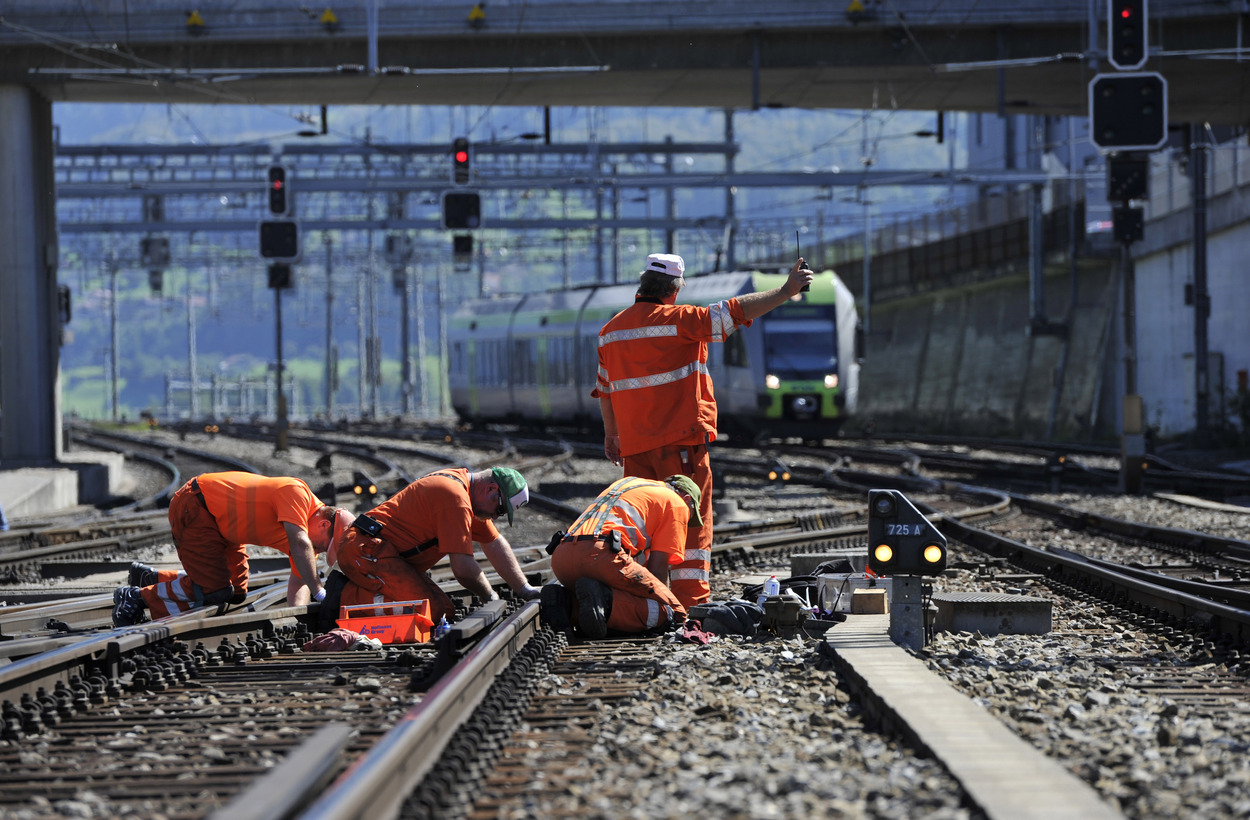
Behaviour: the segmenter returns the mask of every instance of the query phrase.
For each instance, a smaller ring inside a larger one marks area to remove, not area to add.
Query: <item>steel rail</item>
[[[1103,587],[1098,596],[1114,599],[1117,595],[1165,613],[1179,620],[1204,625],[1213,631],[1226,633],[1243,643],[1250,639],[1250,611],[1165,587],[1153,582],[1130,576],[1111,566],[1098,565],[1057,552],[1034,547],[948,518],[937,526],[944,534],[996,557],[1001,557],[1051,578],[1084,588]]]
[[[112,629],[0,667],[0,698],[14,700],[27,692],[34,694],[41,687],[50,688],[59,680],[67,680],[74,675],[85,677],[97,670],[114,679],[118,676],[122,657],[128,652],[172,638],[191,640],[252,631],[265,631],[282,622],[294,623],[299,617],[308,615],[309,607],[289,607],[252,612],[249,607],[237,609],[218,616],[212,607],[139,625]]]
[[[133,436],[113,431],[108,431],[92,428],[88,430],[84,430],[78,434],[85,437],[104,438],[128,443],[132,445],[177,452],[212,463],[227,465],[236,470],[253,473],[259,473],[256,467],[238,459],[221,454],[170,443],[159,443],[137,436]]]
[[[1058,547],[1050,547],[1052,553],[1073,557],[1095,566],[1103,567],[1124,575],[1146,581],[1156,585],[1188,593],[1204,599],[1226,604],[1245,610],[1250,610],[1250,590],[1221,586],[1205,582],[1172,577],[1141,568],[1123,565],[1083,555],[1073,551]]]
[[[397,816],[405,798],[437,762],[454,732],[471,714],[498,675],[521,649],[539,631],[537,602],[529,602],[502,623],[436,684],[422,700],[369,752],[360,758],[301,817],[305,820],[380,820]]]
[[[210,814],[207,820],[286,820],[293,817],[319,793],[340,763],[340,757],[355,732],[352,727],[344,723],[332,722],[320,729],[267,774],[257,779],[227,804]]]
[[[1075,529],[1096,529],[1122,536],[1152,541],[1211,556],[1242,562],[1250,562],[1250,542],[1183,529],[1152,526],[1085,511],[1072,507],[1019,495],[1012,494],[1013,501],[1023,509],[1056,519]]]

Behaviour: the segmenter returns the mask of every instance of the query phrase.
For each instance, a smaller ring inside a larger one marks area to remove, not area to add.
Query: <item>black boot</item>
[[[567,588],[557,582],[551,582],[542,587],[540,599],[540,616],[543,624],[549,627],[554,631],[568,633],[572,631],[571,607],[572,601]]]
[[[596,579],[585,577],[577,581],[575,590],[578,606],[578,631],[582,637],[591,640],[603,639],[607,632],[607,619],[611,609],[612,597],[611,588]]]

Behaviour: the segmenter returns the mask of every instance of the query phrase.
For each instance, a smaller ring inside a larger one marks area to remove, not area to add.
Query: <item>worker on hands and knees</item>
[[[701,490],[699,525],[690,535],[683,562],[671,570],[671,590],[686,607],[709,601],[712,533],[712,478],[708,446],[717,436],[717,408],[708,367],[708,342],[724,342],[733,332],[788,301],[811,284],[814,274],[801,258],[794,264],[785,283],[778,288],[734,297],[708,306],[676,305],[678,294],[684,285],[684,260],[676,254],[658,253],[649,255],[633,304],[607,322],[599,333],[597,385],[591,396],[599,399],[605,431],[605,455],[627,475],[655,479],[674,474],[688,475]]]
[[[585,639],[602,639],[609,629],[625,633],[638,633],[686,620],[687,608],[669,587],[670,567],[682,564],[690,528],[700,526],[701,488],[687,475],[672,475],[661,481],[632,477],[621,478],[605,489],[574,523],[552,553],[551,568],[559,582],[546,585],[542,590],[541,613],[544,623],[559,631],[573,627]]]
[[[436,623],[442,618],[453,619],[455,608],[452,600],[427,573],[446,554],[456,581],[483,601],[499,598],[474,557],[475,541],[499,575],[518,596],[528,601],[539,596],[539,589],[529,584],[507,539],[495,527],[493,519],[506,515],[511,526],[516,509],[529,502],[527,482],[516,470],[500,467],[474,472],[462,468],[440,470],[415,481],[366,514],[359,516],[344,536],[327,581],[328,595],[321,608],[320,626],[323,632],[333,628],[340,607],[424,599],[430,602],[430,616]]]
[[[287,590],[287,605],[301,605],[324,598],[325,592],[316,570],[316,555],[330,550],[355,518],[350,512],[323,504],[304,481],[290,477],[269,477],[235,471],[203,474],[185,483],[171,498],[168,515],[172,534],[183,571],[155,569],[137,562],[131,566],[127,585],[114,592],[113,624],[118,627],[142,622],[146,608],[154,619],[206,606],[243,603],[248,592],[249,566],[247,545],[268,547],[289,555],[292,571]]]

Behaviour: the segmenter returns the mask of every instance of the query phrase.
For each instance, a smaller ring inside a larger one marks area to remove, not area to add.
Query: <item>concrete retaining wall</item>
[[[1105,418],[1108,352],[1114,349],[1114,320],[1118,288],[1114,263],[1108,260],[1082,260],[1076,279],[1076,300],[1070,310],[1070,278],[1066,270],[1048,268],[1044,295],[1050,321],[1069,320],[1069,337],[1029,334],[1029,287],[1027,275],[1018,274],[988,282],[874,305],[861,382],[860,415],[880,432],[992,435],[1043,439],[1052,425],[1055,439],[1090,440],[1114,435],[1116,420]]]

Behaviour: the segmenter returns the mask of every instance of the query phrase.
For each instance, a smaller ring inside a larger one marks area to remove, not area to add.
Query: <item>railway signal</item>
[[[453,266],[456,271],[468,271],[471,265],[473,252],[473,236],[470,234],[458,234],[453,236]]]
[[[1155,71],[1118,74],[1099,74],[1090,83],[1088,88],[1091,141],[1100,149],[1119,152],[1150,151],[1161,147],[1167,140],[1167,81]]]
[[[267,284],[270,289],[278,290],[291,289],[293,286],[293,279],[290,265],[285,263],[274,263],[268,266],[267,279]]]
[[[442,197],[442,227],[446,230],[473,230],[482,226],[480,193],[467,191],[445,191]]]
[[[362,501],[372,501],[378,492],[377,482],[364,472],[358,470],[354,472],[352,492]]]
[[[1107,163],[1108,176],[1107,185],[1107,200],[1113,202],[1124,202],[1146,198],[1148,192],[1149,162],[1146,157],[1131,156],[1111,158]]]
[[[1124,207],[1115,207],[1113,211],[1113,237],[1118,243],[1127,244],[1141,240],[1144,234],[1144,212],[1142,208]]]
[[[1146,62],[1148,47],[1147,0],[1108,0],[1108,60],[1116,68],[1122,70],[1132,70],[1140,68]]]
[[[259,245],[261,258],[286,261],[295,261],[301,256],[300,249],[299,223],[291,220],[265,220],[259,224]]]
[[[288,181],[288,172],[285,166],[274,164],[268,170],[268,205],[269,213],[274,216],[289,216],[291,211]]]
[[[452,152],[452,179],[455,184],[460,185],[468,183],[470,176],[470,157],[469,142],[467,138],[457,138],[453,141]]]
[[[911,503],[902,492],[893,490],[870,490],[868,520],[869,555],[868,566],[877,575],[905,575],[918,576],[939,575],[945,570],[947,562],[947,539]]]

